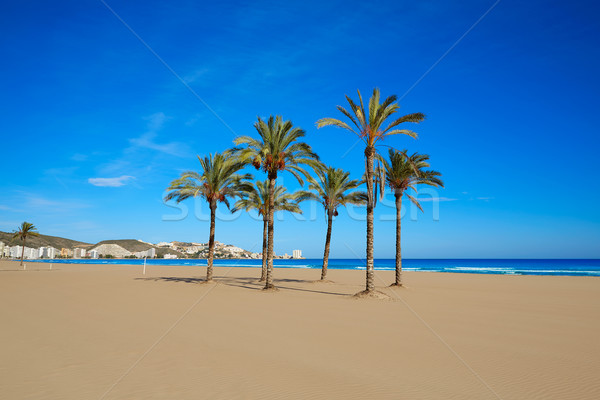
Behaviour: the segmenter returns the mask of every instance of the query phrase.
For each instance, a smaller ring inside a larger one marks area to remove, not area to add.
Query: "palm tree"
[[[269,183],[267,179],[266,181],[256,181],[255,186],[249,186],[243,194],[243,198],[239,199],[234,205],[232,209],[232,213],[242,210],[249,211],[256,210],[263,219],[262,267],[262,269],[260,281],[265,281],[267,272],[268,218],[269,196]],[[295,201],[297,197],[293,194],[289,194],[283,186],[275,186],[274,197],[274,203],[275,211],[287,211],[301,214],[302,212],[298,205]]]
[[[401,235],[401,217],[402,197],[408,189],[412,189],[416,195],[417,189],[417,185],[427,185],[435,187],[443,187],[443,181],[440,179],[441,173],[433,170],[424,170],[430,167],[428,155],[415,153],[410,156],[407,155],[406,150],[400,151],[389,149],[389,162],[382,158],[380,159],[383,167],[379,170],[381,176],[377,179],[381,182],[385,181],[390,188],[394,192],[396,209],[396,250],[395,283],[391,286],[402,286]],[[407,192],[406,194],[411,202],[417,206],[422,212],[423,210],[418,200]]]
[[[366,145],[364,153],[366,161],[365,177],[367,186],[367,230],[366,261],[366,289],[362,294],[369,295],[374,289],[373,234],[373,214],[376,201],[376,194],[373,187],[373,180],[374,160],[376,152],[375,146],[383,139],[392,135],[401,134],[416,138],[417,134],[412,131],[398,128],[400,124],[407,122],[419,123],[426,117],[421,113],[414,113],[405,115],[395,119],[385,126],[386,122],[399,110],[399,105],[394,103],[398,97],[394,95],[390,96],[380,103],[380,89],[375,88],[369,102],[368,115],[365,109],[360,91],[358,91],[359,102],[358,106],[348,95],[346,98],[350,106],[351,112],[340,106],[336,108],[351,121],[354,127],[343,121],[333,118],[323,118],[316,122],[318,128],[326,126],[336,126],[347,130],[358,136]]]
[[[27,222],[23,222],[13,234],[13,239],[19,238],[22,242],[22,254],[21,259],[20,266],[23,266],[25,249],[26,240],[30,237],[35,237],[39,236],[37,229],[32,223]]]
[[[363,192],[347,192],[356,188],[362,183],[358,180],[349,180],[350,173],[343,170],[331,167],[327,167],[322,169],[316,169],[318,180],[310,179],[309,191],[298,192],[298,200],[304,200],[311,199],[320,202],[323,206],[325,210],[327,219],[327,230],[321,276],[321,282],[326,280],[330,247],[333,218],[338,215],[338,207],[350,204],[365,204],[367,195]]]
[[[275,183],[279,171],[289,171],[298,181],[302,186],[304,182],[301,176],[308,177],[309,175],[303,166],[310,166],[314,169],[319,165],[318,158],[309,145],[298,140],[305,136],[305,131],[298,127],[294,127],[291,121],[283,121],[281,116],[271,117],[265,122],[260,117],[254,125],[261,139],[244,136],[239,137],[234,140],[235,145],[247,145],[243,148],[236,148],[231,151],[237,155],[242,162],[250,163],[257,169],[261,169],[267,173],[269,185],[268,233],[267,256],[267,270],[265,290],[274,289],[272,277],[273,261],[273,255]]]
[[[244,180],[253,178],[248,174],[240,175],[236,173],[245,166],[233,157],[218,153],[202,158],[198,156],[202,169],[201,173],[190,171],[182,173],[180,178],[173,180],[168,188],[169,192],[165,197],[165,201],[176,199],[178,203],[186,199],[194,197],[202,197],[209,203],[210,215],[209,252],[207,262],[207,273],[206,282],[211,281],[213,276],[213,266],[215,239],[215,222],[216,210],[218,202],[222,202],[229,208],[229,198],[239,197],[247,184]]]

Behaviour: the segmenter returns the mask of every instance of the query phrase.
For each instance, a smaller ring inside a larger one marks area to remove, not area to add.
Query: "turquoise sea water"
[[[529,275],[593,276],[600,276],[600,259],[558,259],[554,260],[540,259],[404,259],[403,264],[403,271],[420,271],[458,273]],[[75,263],[121,265],[127,264],[142,265],[144,261],[140,259],[105,259],[87,260],[73,259],[62,260],[57,259],[53,260],[38,260],[34,262],[77,264]],[[278,268],[306,268],[321,269],[322,259],[297,259],[291,260],[275,259],[274,266]],[[206,266],[206,259],[148,259],[146,265],[187,266]],[[330,259],[329,264],[330,269],[365,270],[364,262],[356,259]],[[261,268],[261,260],[245,260],[215,260],[214,266],[251,267]],[[375,270],[395,270],[395,261],[392,259],[375,259]]]

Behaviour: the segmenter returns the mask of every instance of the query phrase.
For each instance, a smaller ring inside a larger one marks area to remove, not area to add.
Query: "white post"
[[[146,272],[146,257],[144,257],[144,262],[143,273],[145,276]]]
[[[50,263],[50,270],[52,270],[52,263]]]
[[[24,263],[24,270],[26,270],[26,263]]]

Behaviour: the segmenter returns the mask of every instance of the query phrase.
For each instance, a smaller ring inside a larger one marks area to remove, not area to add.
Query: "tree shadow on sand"
[[[154,281],[177,282],[182,282],[187,283],[198,284],[207,283],[206,279],[204,278],[182,277],[148,277],[144,278],[140,277],[141,278],[134,278],[135,280]]]
[[[261,291],[264,287],[264,283],[253,277],[238,277],[216,276],[212,282],[234,287],[238,287],[253,290]],[[289,286],[289,284],[299,283],[300,284],[310,284],[314,282],[313,280],[289,279],[275,279],[274,283],[278,289],[283,290],[297,291],[324,294],[330,295],[351,297],[352,293],[342,293],[329,291],[308,289],[306,288]],[[188,277],[139,277],[134,280],[154,281],[173,282],[180,282],[194,284],[200,284],[207,283],[204,278]]]

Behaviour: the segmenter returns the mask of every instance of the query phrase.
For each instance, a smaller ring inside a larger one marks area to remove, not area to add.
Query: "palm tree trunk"
[[[207,262],[207,272],[206,281],[212,281],[213,275],[213,261],[214,257],[215,237],[215,226],[216,206],[216,202],[211,200],[210,205],[210,210],[211,214],[210,221],[209,249],[209,251]]]
[[[395,279],[395,283],[391,286],[402,286],[402,268],[401,245],[401,222],[402,192],[397,190],[395,194],[396,214],[396,246]]]
[[[262,255],[262,269],[260,281],[264,281],[266,280],[267,268],[267,249],[268,237],[267,239],[268,231],[268,217],[264,217],[263,220],[263,232]]]
[[[365,149],[366,163],[366,177],[368,201],[367,202],[367,229],[366,260],[366,292],[370,292],[374,290],[374,270],[373,249],[374,213],[374,203],[373,180],[373,165],[375,150],[374,146],[369,146]]]
[[[272,275],[273,271],[273,251],[274,245],[273,241],[274,237],[274,199],[275,181],[277,177],[276,174],[269,173],[269,199],[268,222],[268,234],[267,257],[267,266],[266,283],[264,289],[272,289],[274,288]]]
[[[24,260],[24,254],[25,244],[25,240],[23,240],[22,251],[22,255],[21,259],[20,266],[23,266]]]
[[[325,280],[326,278],[328,265],[328,261],[330,249],[330,244],[332,227],[333,211],[329,210],[327,211],[328,217],[328,226],[327,230],[325,247],[324,252],[323,263],[322,267],[321,280]]]

